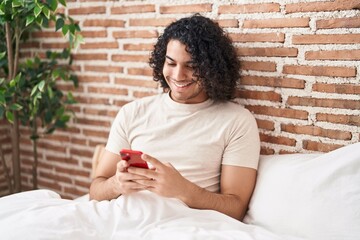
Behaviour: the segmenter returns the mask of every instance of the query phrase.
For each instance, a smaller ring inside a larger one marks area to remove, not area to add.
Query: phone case
[[[120,152],[121,158],[126,161],[128,161],[129,165],[134,167],[147,168],[147,169],[149,168],[147,162],[141,159],[142,152],[128,149],[122,149]]]

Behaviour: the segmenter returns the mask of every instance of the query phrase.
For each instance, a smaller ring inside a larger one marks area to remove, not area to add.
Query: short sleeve
[[[130,145],[127,138],[127,132],[126,128],[127,124],[126,125],[125,107],[122,107],[115,118],[112,124],[106,146],[106,150],[119,155],[119,151],[124,148],[130,148]]]
[[[259,136],[258,127],[255,119],[251,113],[247,109],[243,109],[245,110],[241,115],[241,119],[237,120],[230,134],[229,138],[228,143],[225,148],[223,156],[222,164],[227,165],[246,167],[250,168],[257,169],[260,153],[260,140]]]

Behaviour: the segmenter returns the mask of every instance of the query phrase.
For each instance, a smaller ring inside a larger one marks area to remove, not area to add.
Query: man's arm
[[[128,171],[135,174],[146,176],[147,180],[137,180],[137,182],[145,186],[148,190],[156,193],[162,196],[169,197],[174,197],[181,200],[191,208],[202,209],[209,209],[218,211],[239,220],[242,220],[246,212],[250,198],[254,189],[256,180],[256,170],[249,168],[225,165],[222,166],[221,177],[221,193],[213,193],[200,187],[186,179],[170,164],[164,164],[148,155],[143,154],[143,159],[147,161],[153,165],[155,170],[142,169],[130,167]]]
[[[215,210],[242,221],[247,210],[249,202],[255,186],[257,172],[255,169],[235,166],[223,165],[222,167],[221,178],[220,193],[212,193],[194,184],[191,186],[186,195],[179,198],[190,207],[200,209],[210,209]]]

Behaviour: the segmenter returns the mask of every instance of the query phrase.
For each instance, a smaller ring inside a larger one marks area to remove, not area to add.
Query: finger
[[[158,160],[155,158],[151,156],[146,154],[142,154],[142,159],[149,163],[152,167],[152,169],[161,169],[163,167],[163,163]]]
[[[142,185],[143,186],[145,186],[147,188],[151,187],[155,187],[156,183],[156,181],[151,179],[146,179],[144,180],[134,180],[134,182],[135,182]]]
[[[144,185],[134,181],[128,181],[130,182],[126,182],[124,185],[124,186],[126,189],[135,190],[142,190],[147,189],[147,186]]]
[[[117,170],[121,172],[126,172],[129,166],[129,163],[128,162],[124,160],[120,160],[117,164]]]
[[[144,180],[149,179],[145,176],[136,174],[127,172],[121,172],[123,173],[119,174],[119,180],[122,181],[127,181],[140,180]]]
[[[134,167],[129,167],[128,169],[128,173],[130,173],[141,176],[145,177],[147,179],[155,179],[157,175],[157,173],[153,170],[146,169],[142,168]]]

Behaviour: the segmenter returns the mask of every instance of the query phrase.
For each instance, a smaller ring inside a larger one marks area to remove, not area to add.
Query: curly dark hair
[[[165,28],[164,32],[159,38],[151,54],[149,62],[153,70],[154,81],[159,81],[164,90],[169,90],[169,86],[166,81],[162,73],[166,55],[167,45],[170,40],[177,40],[186,46],[186,50],[191,56],[194,66],[195,72],[193,76],[199,79],[207,94],[210,98],[216,101],[224,101],[233,99],[237,83],[240,78],[239,68],[241,63],[237,57],[236,52],[231,40],[228,36],[218,24],[210,19],[198,14],[189,17],[180,19],[172,23]]]

